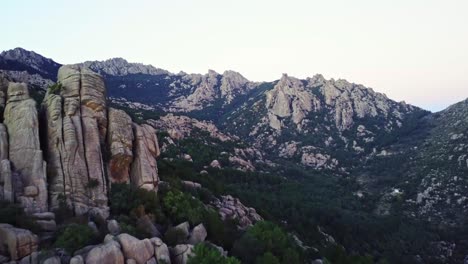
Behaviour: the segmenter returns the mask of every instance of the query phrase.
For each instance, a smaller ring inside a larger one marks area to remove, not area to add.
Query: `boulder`
[[[13,227],[12,225],[6,224],[0,224],[0,238],[2,238],[0,241],[0,254],[9,254],[11,260],[18,260],[24,257],[29,255],[34,252],[38,250],[38,237],[30,231],[28,230]]]
[[[130,175],[132,184],[137,187],[149,190],[157,190],[159,180],[156,159],[160,154],[156,132],[154,128],[148,125],[140,125],[133,123],[133,132],[135,136],[134,147],[134,160],[131,167],[131,171]]]
[[[154,247],[149,239],[139,240],[136,238],[127,234],[120,234],[117,238],[122,248],[125,258],[130,259],[134,259],[139,264],[145,264],[154,254]]]
[[[61,264],[61,260],[60,257],[56,256],[48,258],[45,260],[43,260],[45,261],[41,263],[43,264]]]
[[[35,220],[36,224],[40,227],[42,231],[47,231],[52,232],[56,231],[57,228],[55,220]]]
[[[133,160],[133,141],[134,139],[132,127],[132,121],[129,115],[122,110],[111,108],[108,109],[108,130],[107,143],[110,153],[108,168],[110,182],[115,183],[129,183],[130,179],[129,175],[130,169],[130,165]]]
[[[150,240],[154,246],[155,248],[155,256],[158,263],[162,262],[167,264],[171,264],[171,262],[169,250],[166,244],[159,238],[151,238]]]
[[[125,264],[123,255],[121,251],[120,246],[116,241],[111,241],[104,244],[99,245],[95,247],[87,254],[85,262],[87,264]]]
[[[39,264],[39,260],[38,259],[39,254],[36,250],[36,252],[33,252],[32,254],[25,257],[19,261],[19,264]],[[0,259],[0,263],[5,263],[1,261]]]
[[[203,224],[200,224],[193,228],[193,229],[188,240],[188,243],[192,245],[195,245],[204,241],[206,241],[205,240],[207,236],[207,231],[204,226]]]
[[[109,241],[114,241],[115,239],[115,237],[113,235],[107,234],[104,239],[103,242],[104,243],[111,242]]]
[[[210,165],[212,168],[216,168],[220,169],[221,167],[221,165],[218,160],[213,160],[210,164]]]
[[[121,230],[120,227],[119,223],[115,220],[109,220],[107,224],[107,228],[110,234],[114,236],[119,235]]]
[[[9,151],[8,156],[12,166],[19,175],[19,186],[15,186],[15,195],[27,212],[31,213],[38,212],[45,212],[48,208],[48,195],[46,187],[46,164],[44,162],[39,140],[39,128],[38,113],[36,107],[36,102],[30,98],[27,85],[23,83],[9,83],[8,90],[8,98],[5,109],[4,116],[4,123],[8,131]],[[24,197],[22,186],[28,187],[33,185],[36,189],[34,192],[28,193],[29,197]]]
[[[172,228],[179,231],[185,238],[189,237],[190,233],[190,226],[189,222],[184,222]]]
[[[36,213],[32,215],[32,217],[38,220],[55,220],[55,214],[52,212],[45,212],[41,213]]]
[[[137,264],[137,262],[133,259],[127,259],[126,262],[126,264]]]
[[[187,264],[188,260],[190,256],[193,256],[193,245],[189,245],[183,244],[181,245],[176,245],[173,249],[172,247],[170,251],[173,258],[173,264]]]
[[[73,259],[72,257],[69,264],[85,264],[83,257],[80,255],[76,255],[78,256],[74,256]]]
[[[155,258],[154,257],[152,258],[145,263],[147,264],[158,264]]]
[[[92,230],[95,235],[98,235],[99,234],[99,230],[96,224],[97,223],[92,222],[94,221],[89,221],[87,225],[88,225],[88,227]]]
[[[10,258],[6,256],[0,255],[0,263],[5,263],[9,261],[10,259]]]

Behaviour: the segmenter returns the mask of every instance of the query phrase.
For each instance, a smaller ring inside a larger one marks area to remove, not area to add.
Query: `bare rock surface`
[[[36,102],[30,98],[27,85],[23,83],[9,83],[8,90],[8,98],[5,109],[4,120],[8,132],[9,150],[8,156],[14,171],[19,174],[18,183],[14,188],[16,198],[28,212],[43,212],[48,210],[48,195],[46,185],[46,165],[44,161],[39,139],[39,128],[38,113],[36,107]],[[25,193],[25,187],[27,191],[35,188],[36,192]]]
[[[110,157],[108,168],[109,168],[109,180],[114,183],[126,183],[130,182],[130,178],[129,174],[130,170],[130,166],[133,160],[133,141],[134,139],[132,127],[132,121],[129,115],[122,110],[111,108],[108,109],[108,117],[109,121],[108,128],[107,143],[109,147]]]
[[[29,255],[38,249],[38,237],[30,231],[28,230],[13,227],[12,225],[6,224],[0,224],[0,254],[4,254],[9,255],[11,260],[18,260],[24,257]]]

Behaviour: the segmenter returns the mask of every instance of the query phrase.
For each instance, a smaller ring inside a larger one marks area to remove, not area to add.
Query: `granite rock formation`
[[[158,142],[155,129],[151,126],[134,124],[131,119],[124,111],[106,107],[106,91],[103,77],[84,67],[76,65],[70,65],[59,68],[57,85],[48,88],[39,113],[36,102],[31,98],[27,84],[11,82],[10,78],[4,75],[0,75],[0,105],[5,120],[0,125],[0,198],[21,204],[28,214],[50,212],[66,204],[77,216],[93,212],[105,217],[108,213],[108,190],[111,183],[123,183],[130,184],[150,190],[157,190],[158,179],[156,159],[159,154]],[[45,225],[46,229],[55,224]]]

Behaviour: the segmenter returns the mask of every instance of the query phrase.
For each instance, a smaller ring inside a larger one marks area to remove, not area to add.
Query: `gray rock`
[[[151,238],[150,240],[154,246],[155,248],[155,257],[159,264],[159,262],[163,262],[167,264],[171,264],[171,262],[169,250],[166,244],[159,238]]]
[[[132,120],[128,114],[121,110],[109,108],[108,113],[108,118],[109,120],[107,142],[110,152],[110,158],[108,166],[109,170],[109,180],[113,183],[130,183],[130,178],[129,174],[130,170],[130,165],[133,160],[133,141],[134,139],[132,127]]]
[[[193,256],[193,245],[187,245],[183,244],[181,245],[176,245],[173,249],[172,247],[170,251],[173,258],[173,264],[187,264],[188,260],[190,256]]]
[[[99,230],[96,224],[97,223],[92,222],[94,221],[89,221],[87,225],[88,225],[89,229],[90,227],[91,229],[95,235],[99,234]]]
[[[10,258],[6,256],[0,255],[0,263],[5,263],[9,261],[10,259]]]
[[[42,153],[39,140],[39,128],[38,115],[36,107],[36,102],[30,98],[27,85],[23,83],[9,83],[8,90],[8,98],[4,114],[4,123],[7,128],[9,144],[9,156],[12,166],[19,175],[19,185],[26,187],[33,186],[38,190],[33,193],[28,193],[29,197],[25,197],[20,186],[15,186],[15,195],[19,201],[28,213],[43,212],[48,211],[48,195],[46,187],[46,175],[45,171],[46,167],[42,157]]]
[[[110,242],[96,246],[87,254],[85,263],[88,264],[124,264],[124,257],[120,249],[120,245],[115,241],[110,241]]]
[[[139,264],[145,264],[154,254],[154,247],[149,239],[139,240],[136,238],[127,234],[120,234],[117,238],[122,248],[125,258],[130,259],[134,259]]]
[[[105,244],[111,241],[114,241],[115,239],[115,237],[113,235],[107,234],[104,239],[103,242]]]
[[[193,228],[193,229],[188,240],[188,243],[194,245],[195,245],[204,241],[206,241],[205,240],[207,236],[207,232],[203,224],[200,224]]]
[[[158,176],[156,159],[160,154],[155,128],[145,124],[143,125],[133,124],[133,130],[135,137],[134,160],[131,166],[131,171],[130,175],[132,184],[139,188],[143,188],[147,190],[157,190],[159,180]]]
[[[76,256],[75,256],[72,258],[71,259],[69,264],[85,264],[83,257],[80,255]]]
[[[43,264],[61,264],[61,261],[60,257],[56,256],[48,258],[45,260],[44,260]]]
[[[157,264],[157,262],[155,258],[154,257],[152,258],[145,263],[147,264]]]
[[[41,213],[36,213],[31,216],[38,220],[55,220],[55,214],[52,212],[45,212]]]
[[[189,222],[185,222],[173,227],[173,228],[177,230],[182,234],[184,235],[184,237],[188,238],[190,234],[190,226]]]
[[[11,260],[18,260],[26,256],[30,255],[38,249],[38,237],[30,231],[28,230],[13,227],[12,225],[6,224],[0,224],[0,238],[2,238],[0,241],[0,249],[6,248],[8,252]]]
[[[57,228],[55,220],[36,220],[36,224],[41,228],[41,230],[45,231],[49,231],[51,232],[56,231]]]
[[[115,220],[109,220],[107,224],[107,228],[110,234],[114,236],[116,236],[120,234],[120,227],[119,223]]]

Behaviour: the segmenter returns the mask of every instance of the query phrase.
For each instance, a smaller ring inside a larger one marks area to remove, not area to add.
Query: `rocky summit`
[[[189,263],[209,259],[215,263],[368,263],[465,263],[468,258],[466,220],[468,216],[467,182],[468,172],[468,104],[465,100],[435,114],[404,102],[397,102],[370,88],[344,80],[326,79],[320,74],[302,80],[286,74],[271,82],[251,82],[235,71],[216,72],[211,69],[205,74],[172,73],[154,66],[128,62],[121,58],[62,65],[31,51],[18,48],[0,54],[0,238],[0,262],[28,263]]]

